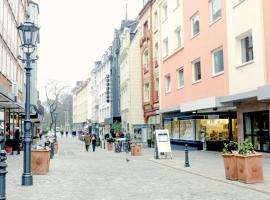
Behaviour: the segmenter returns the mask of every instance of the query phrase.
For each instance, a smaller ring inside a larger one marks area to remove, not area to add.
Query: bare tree
[[[45,89],[47,101],[47,103],[49,110],[51,120],[50,125],[50,131],[52,128],[53,124],[54,124],[56,119],[54,118],[54,114],[56,111],[58,107],[61,94],[64,93],[67,86],[63,86],[59,81],[55,80],[49,80],[45,86]]]

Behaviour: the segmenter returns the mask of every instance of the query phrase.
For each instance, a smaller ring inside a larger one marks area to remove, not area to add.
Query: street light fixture
[[[33,179],[31,173],[31,150],[32,136],[31,132],[30,109],[30,85],[31,67],[31,63],[33,63],[38,59],[37,55],[36,57],[32,57],[31,54],[35,51],[37,42],[38,42],[39,36],[39,27],[37,27],[34,23],[30,22],[24,22],[24,23],[20,25],[17,29],[18,29],[21,42],[21,46],[20,46],[23,51],[23,57],[19,56],[18,58],[24,63],[26,63],[25,67],[26,75],[26,86],[25,109],[24,132],[23,142],[24,156],[23,168],[22,181],[22,185],[28,186],[33,185]]]

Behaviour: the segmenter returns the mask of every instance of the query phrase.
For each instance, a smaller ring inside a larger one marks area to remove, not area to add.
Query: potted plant
[[[262,154],[258,153],[254,151],[254,148],[250,140],[246,139],[243,143],[243,144],[240,145],[238,153],[236,156],[237,160],[238,175],[238,179],[240,182],[247,183],[251,183],[262,182],[263,180],[262,158]]]
[[[230,143],[224,144],[224,146],[222,154],[224,162],[225,173],[226,179],[232,180],[236,180],[238,179],[237,170],[237,163],[235,155],[237,151],[238,147],[238,145],[236,142],[232,141],[228,142]]]
[[[108,138],[106,139],[107,143],[107,147],[108,151],[112,151],[113,149],[113,145],[114,139],[112,138]]]
[[[34,174],[45,174],[49,172],[50,156],[50,150],[45,148],[46,149],[40,149],[36,148],[31,150],[31,173]]]

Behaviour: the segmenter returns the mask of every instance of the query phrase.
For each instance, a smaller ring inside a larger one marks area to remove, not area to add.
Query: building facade
[[[256,151],[270,152],[269,124],[270,88],[269,81],[270,53],[269,51],[270,27],[269,23],[270,15],[266,8],[270,8],[270,2],[266,0],[255,1],[247,0],[245,1],[226,1],[226,12],[227,28],[228,50],[229,76],[229,88],[228,95],[221,98],[221,103],[234,105],[237,109],[237,116],[238,138],[241,143],[246,138],[251,140]]]
[[[73,96],[73,128],[78,131],[88,131],[89,125],[89,99],[91,98],[90,95],[90,78],[89,78],[85,81],[78,81],[76,87],[72,90]]]
[[[110,130],[111,120],[112,114],[111,116],[112,111],[111,110],[112,106],[111,93],[112,69],[112,64],[111,47],[109,47],[102,57],[101,61],[100,62],[96,62],[96,79],[97,83],[96,85],[97,87],[98,105],[99,103],[98,110],[99,133],[101,137]]]
[[[146,143],[147,135],[147,128],[144,123],[142,105],[141,80],[141,72],[140,49],[139,45],[141,32],[137,29],[138,27],[138,21],[134,21],[126,27],[121,35],[121,40],[120,63],[120,80],[121,102],[121,110],[122,128],[124,132],[130,133],[132,138]]]
[[[153,50],[153,23],[152,19],[153,11],[153,5],[155,1],[150,0],[144,2],[144,6],[139,15],[139,25],[141,32],[140,44],[141,56],[142,80],[142,101],[144,113],[144,120],[148,127],[148,132],[147,130],[148,137],[152,138],[154,131],[160,127],[160,116],[158,112],[159,108],[159,66],[157,63],[157,58],[154,57]]]
[[[22,131],[22,118],[21,114],[24,110],[24,93],[24,70],[23,65],[18,59],[18,55],[22,55],[20,47],[20,41],[18,33],[17,28],[26,18],[26,12],[28,1],[22,0],[14,1],[2,0],[0,3],[0,71],[0,132],[2,136],[6,139],[6,145],[8,142],[8,140],[13,139],[13,133],[16,127],[20,127]]]

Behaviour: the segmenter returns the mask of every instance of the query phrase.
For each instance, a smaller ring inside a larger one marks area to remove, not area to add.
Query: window
[[[220,0],[211,0],[210,5],[211,3],[211,18],[212,22],[214,22],[218,20],[220,17],[221,19],[221,16],[222,12],[221,14],[222,1]]]
[[[158,65],[159,59],[159,54],[158,43],[159,42],[155,43],[155,63],[156,61]]]
[[[221,49],[223,48],[219,49],[213,52],[213,62],[214,74],[217,74],[224,71],[224,66],[223,53],[223,49]]]
[[[143,54],[143,64],[144,68],[148,68],[149,66],[149,56],[148,49],[146,49]]]
[[[163,41],[163,48],[164,56],[162,57],[167,57],[168,55],[168,38],[165,38]]]
[[[201,80],[201,65],[200,61],[195,61],[193,64],[193,82],[196,82]]]
[[[167,18],[167,13],[168,15],[167,8],[168,10],[167,6],[167,2],[165,2],[162,7],[163,16],[163,20],[164,22]]]
[[[144,31],[143,29],[144,33],[144,37],[147,37],[148,35],[148,23],[147,20],[144,24]]]
[[[176,3],[175,9],[177,9],[178,8],[180,4],[180,0],[175,0],[175,5]]]
[[[179,26],[175,31],[175,37],[176,45],[176,49],[181,47],[181,29]]]
[[[168,76],[165,76],[165,89],[166,93],[171,92],[171,79],[170,75],[166,75]]]
[[[155,81],[155,95],[157,99],[159,96],[159,78],[156,78]]]
[[[149,83],[145,83],[144,86],[144,101],[147,102],[150,100],[150,92]]]
[[[157,30],[158,28],[158,14],[156,10],[154,13],[154,30]]]
[[[245,63],[250,61],[253,60],[253,42],[252,35],[250,35],[242,39],[241,40],[241,45],[242,59],[242,63]]]
[[[200,31],[199,16],[200,15],[196,14],[191,18],[192,28],[192,35],[193,37],[197,35]]]
[[[182,68],[183,69],[179,69],[178,72],[178,88],[182,88],[184,85],[184,69]]]

